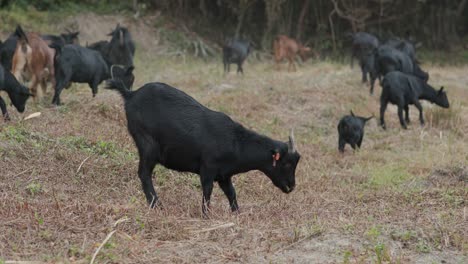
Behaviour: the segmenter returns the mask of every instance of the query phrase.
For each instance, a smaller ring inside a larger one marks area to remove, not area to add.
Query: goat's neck
[[[432,101],[432,102],[436,100],[437,98],[437,91],[433,88],[426,84],[424,84],[424,86],[422,90],[422,94],[420,95],[420,99],[429,100],[427,101]]]
[[[239,166],[243,171],[256,170],[262,170],[264,167],[271,166],[272,162],[272,151],[276,149],[281,149],[285,143],[279,142],[262,135],[260,135],[250,130],[244,129],[245,130],[238,134],[238,142],[239,156],[237,160]]]

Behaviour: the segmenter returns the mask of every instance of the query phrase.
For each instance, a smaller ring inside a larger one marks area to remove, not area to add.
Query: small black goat
[[[230,64],[237,64],[237,73],[243,73],[243,69],[242,67],[243,63],[252,50],[251,42],[237,39],[230,39],[224,44],[223,49],[223,55],[224,73],[228,73],[230,70]]]
[[[153,170],[156,164],[160,164],[169,169],[199,174],[203,192],[203,202],[202,211],[206,216],[213,187],[213,183],[217,181],[219,185],[227,197],[232,211],[238,210],[236,195],[231,179],[233,175],[253,170],[259,170],[268,176],[274,184],[284,192],[289,194],[295,187],[295,170],[301,155],[296,150],[292,133],[287,143],[271,139],[247,129],[223,113],[210,110],[182,91],[163,83],[149,83],[134,91],[128,90],[120,80],[109,80],[106,88],[116,90],[123,96],[128,125],[128,129],[137,147],[140,159],[138,172],[146,198],[152,208],[158,200],[152,181]]]
[[[364,135],[364,129],[366,122],[373,118],[373,116],[366,118],[354,115],[354,114],[351,110],[349,115],[344,116],[339,122],[337,127],[339,136],[338,148],[340,152],[344,152],[344,148],[346,143],[350,145],[353,149],[360,148]]]
[[[386,129],[384,118],[387,105],[389,102],[398,106],[398,114],[401,126],[405,129],[407,129],[406,123],[410,123],[409,116],[409,105],[414,104],[419,111],[419,117],[421,125],[424,125],[423,110],[419,101],[420,99],[429,101],[438,105],[444,108],[449,108],[449,102],[446,93],[442,87],[438,91],[422,80],[414,76],[400,72],[395,71],[386,74],[383,80],[382,88],[380,112],[380,123],[383,128]],[[403,119],[403,110],[405,110],[405,119]]]
[[[93,97],[97,94],[98,86],[101,82],[110,78],[117,78],[123,80],[126,86],[130,87],[133,85],[134,77],[132,72],[134,68],[132,65],[123,70],[117,71],[112,69],[114,67],[109,68],[99,52],[80,46],[71,44],[63,46],[53,44],[50,46],[56,50],[54,62],[56,82],[55,92],[52,103],[57,105],[61,105],[60,96],[63,89],[71,82],[84,83],[88,83],[91,89],[92,89]]]
[[[24,112],[27,99],[31,96],[27,87],[24,86],[19,83],[11,72],[7,71],[0,65],[0,90],[6,91],[12,103],[15,107],[20,113]],[[5,121],[11,120],[10,119],[6,106],[5,102],[0,95],[0,108],[2,112]]]

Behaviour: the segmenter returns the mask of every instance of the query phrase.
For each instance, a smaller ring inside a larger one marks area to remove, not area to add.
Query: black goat
[[[370,117],[366,118],[354,115],[354,114],[351,110],[349,115],[344,116],[339,122],[337,127],[339,136],[338,148],[340,152],[344,152],[344,148],[346,143],[350,145],[353,149],[360,148],[364,135],[364,127],[367,121],[368,121],[374,117],[373,115]]]
[[[15,51],[16,50],[17,42],[18,37],[14,34],[11,34],[3,43],[3,44],[0,49],[0,63],[4,68],[5,70],[10,71],[11,71],[12,67],[12,62]]]
[[[380,112],[380,123],[383,128],[386,129],[384,118],[386,107],[389,102],[398,106],[398,114],[401,126],[405,129],[407,129],[406,123],[410,123],[409,116],[409,105],[414,104],[419,111],[419,117],[421,125],[424,125],[423,110],[419,101],[420,99],[429,101],[438,105],[444,108],[449,108],[449,102],[447,96],[442,87],[438,91],[422,80],[411,75],[395,71],[389,73],[384,77],[382,85],[383,85],[380,101],[381,101]],[[405,119],[403,119],[403,109],[405,112]]]
[[[130,33],[127,28],[119,26],[121,24],[117,24],[116,28],[111,32],[107,35],[113,36],[110,41],[100,41],[89,45],[88,48],[95,50],[101,53],[108,66],[114,65],[131,66],[133,65],[133,59],[135,52],[135,45],[133,41]]]
[[[138,172],[146,198],[152,208],[158,200],[152,181],[152,175],[155,165],[160,164],[170,169],[199,174],[203,191],[203,202],[202,211],[206,216],[213,187],[216,180],[227,197],[232,211],[238,210],[236,195],[231,179],[233,175],[253,170],[260,170],[270,178],[274,185],[286,193],[293,191],[295,184],[295,172],[300,156],[296,150],[292,133],[287,143],[271,139],[247,129],[223,113],[210,110],[185,93],[164,83],[149,83],[134,91],[128,90],[122,82],[117,80],[107,81],[107,88],[116,90],[123,96],[129,131],[137,147],[140,159]]]
[[[63,46],[67,44],[79,44],[79,41],[78,36],[80,32],[79,31],[75,32],[72,32],[68,31],[68,33],[61,33],[59,36],[55,35],[41,35],[41,38],[45,40],[46,41],[48,45],[53,45],[51,44]]]
[[[130,87],[133,85],[134,77],[132,73],[133,69],[133,66],[128,66],[125,70],[117,71],[118,70],[111,71],[113,67],[109,68],[99,52],[80,46],[71,44],[63,46],[53,44],[50,46],[56,50],[54,61],[56,83],[55,92],[52,103],[57,105],[61,104],[60,99],[60,95],[63,89],[71,82],[88,83],[91,89],[92,89],[93,97],[97,94],[98,86],[101,82],[110,78],[117,78],[123,80],[126,86]]]
[[[367,63],[366,61],[373,53],[379,46],[379,41],[377,37],[369,33],[365,32],[358,32],[351,35],[352,39],[351,58],[351,67],[353,67],[354,58],[358,59],[362,73],[362,81],[367,83],[367,73],[370,73],[369,69],[365,67]]]
[[[12,103],[15,107],[20,113],[24,112],[27,99],[31,96],[27,87],[24,86],[19,83],[11,72],[7,71],[0,65],[0,90],[6,91]],[[2,112],[5,121],[11,120],[10,119],[6,106],[5,102],[0,95],[0,108]]]
[[[236,39],[230,39],[224,44],[223,49],[223,55],[224,73],[228,73],[230,70],[230,64],[237,64],[237,73],[243,73],[243,69],[242,67],[243,63],[250,53],[252,49],[252,44],[248,41]]]

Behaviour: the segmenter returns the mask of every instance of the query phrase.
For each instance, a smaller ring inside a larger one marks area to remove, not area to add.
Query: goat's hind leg
[[[139,164],[138,175],[141,181],[143,190],[148,203],[152,209],[155,205],[159,205],[158,197],[155,191],[152,179],[152,173],[157,163],[158,155],[157,146],[155,142],[146,140],[144,139],[144,135],[136,135],[138,136],[133,136],[139,152],[140,159]]]
[[[400,104],[398,106],[398,115],[400,122],[401,126],[405,129],[407,129],[407,126],[405,120],[403,118],[403,111],[404,105]]]
[[[6,105],[2,97],[0,95],[0,108],[1,110],[5,121],[10,121],[10,119],[9,115],[7,111]]]

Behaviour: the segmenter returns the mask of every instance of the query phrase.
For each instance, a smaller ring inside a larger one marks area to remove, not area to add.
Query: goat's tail
[[[125,100],[129,99],[133,93],[132,91],[127,88],[122,80],[118,79],[110,79],[106,81],[106,85],[105,87],[106,89],[115,90],[119,92]]]
[[[49,46],[51,48],[55,50],[54,59],[55,62],[57,60],[55,59],[61,55],[63,46],[59,44],[55,43],[52,42]]]

